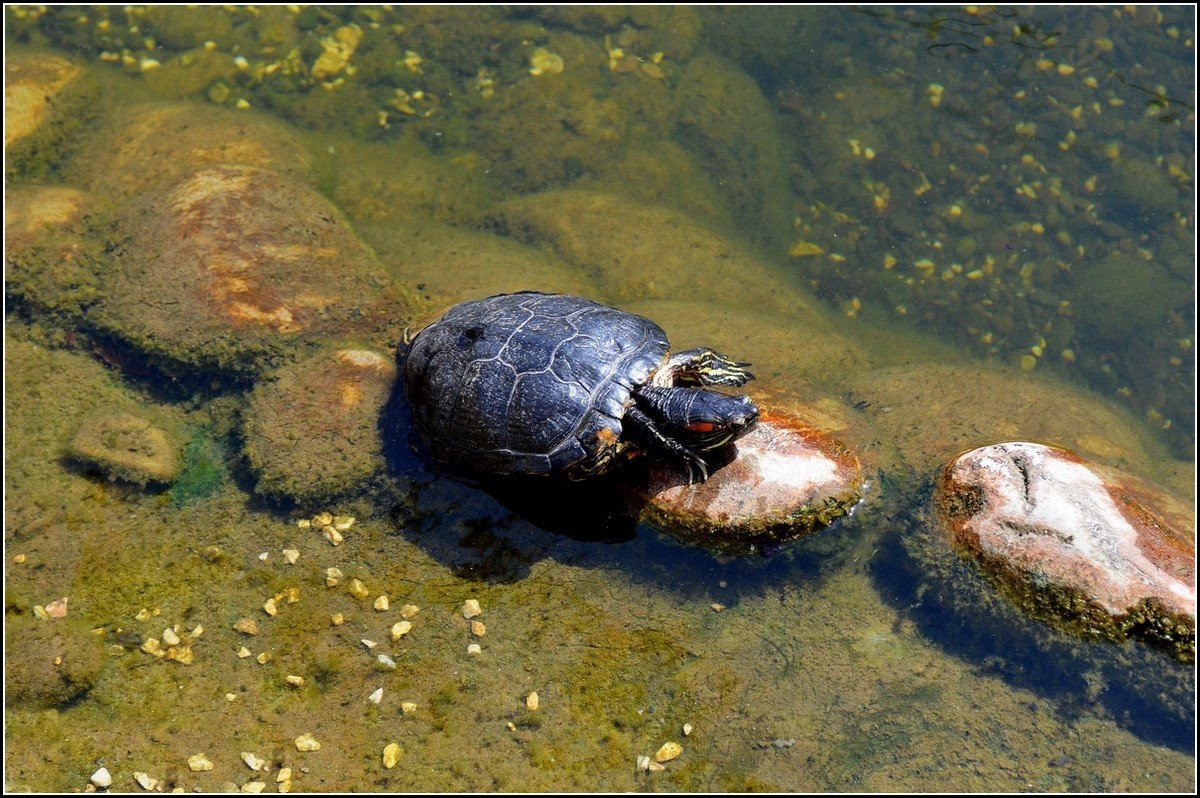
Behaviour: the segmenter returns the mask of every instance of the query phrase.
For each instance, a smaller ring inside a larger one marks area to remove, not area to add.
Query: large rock
[[[322,352],[306,360],[286,366],[262,379],[252,392],[244,424],[245,454],[258,479],[256,491],[272,498],[318,503],[362,489],[368,479],[386,473],[379,419],[397,373],[392,358],[371,350],[344,348]]]
[[[204,169],[128,205],[117,222],[123,246],[112,257],[114,273],[107,281],[105,297],[92,313],[97,326],[127,342],[172,373],[210,372],[231,375],[253,375],[281,357],[317,344],[331,334],[348,335],[389,347],[398,339],[410,306],[404,294],[393,286],[369,250],[356,237],[335,207],[310,187],[278,173],[247,166],[223,165]]]
[[[913,474],[926,475],[959,453],[1000,439],[1045,441],[1080,452],[1083,456],[1158,477],[1148,471],[1154,462],[1164,459],[1145,426],[1117,405],[1062,381],[983,363],[969,364],[920,363],[858,372],[848,372],[844,381],[852,403],[862,408],[884,441],[895,446],[895,455]]]
[[[49,313],[62,314],[76,321],[83,310],[98,298],[100,281],[98,261],[102,243],[94,236],[89,236],[86,222],[95,205],[92,195],[74,188],[41,186],[8,186],[5,192],[5,263],[6,291],[9,296]]]
[[[89,116],[95,100],[96,84],[82,68],[63,55],[37,52],[7,53],[5,59],[5,93],[4,136],[7,174],[29,171],[55,163],[60,154],[58,148],[64,139],[81,121]]]
[[[678,538],[721,553],[743,553],[813,534],[850,512],[862,497],[864,478],[858,460],[833,438],[792,418],[764,414],[755,428],[732,444],[724,455],[725,462],[713,470],[706,482],[691,484],[669,463],[647,462],[648,478],[636,488],[647,497],[642,518]]]
[[[935,497],[940,521],[950,547],[974,560],[997,588],[1027,612],[1082,636],[1120,640],[1132,635],[1164,647],[1183,662],[1195,659],[1195,523],[1188,507],[1121,474],[1107,481],[1096,470],[1066,450],[1029,443],[1016,442],[981,447],[960,456],[943,469]]]
[[[125,198],[141,194],[160,184],[171,183],[208,167],[233,164],[260,168],[299,178],[307,177],[311,168],[311,158],[301,140],[285,124],[251,112],[222,109],[209,104],[199,105],[186,103],[166,104],[157,103],[130,106],[119,110],[91,137],[66,169],[70,181],[110,197]]]
[[[527,196],[506,203],[493,211],[498,223],[505,231],[528,243],[548,245],[562,259],[591,275],[613,301],[672,299],[712,302],[713,297],[732,298],[774,310],[806,310],[813,303],[779,272],[738,245],[672,208],[648,205],[619,195],[580,190],[563,190]]]
[[[356,230],[377,253],[384,267],[395,281],[428,299],[432,320],[453,305],[466,300],[527,290],[595,297],[600,291],[587,274],[541,250],[523,245],[507,237],[424,222],[420,224],[400,225],[393,223],[357,223]]]

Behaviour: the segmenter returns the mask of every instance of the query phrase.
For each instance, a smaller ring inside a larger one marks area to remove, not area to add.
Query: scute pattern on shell
[[[659,326],[644,318],[577,297],[525,292],[460,303],[418,334],[412,343],[405,364],[406,387],[415,425],[436,458],[475,471],[509,474],[581,476],[602,470],[616,449],[630,395],[663,362],[668,350],[667,336]]]

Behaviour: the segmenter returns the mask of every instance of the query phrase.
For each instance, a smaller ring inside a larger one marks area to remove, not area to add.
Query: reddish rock
[[[975,560],[993,584],[1024,611],[1082,636],[1120,640],[1132,635],[1167,648],[1178,660],[1195,660],[1195,518],[1175,499],[1125,474],[1086,463],[1067,450],[1019,441],[978,448],[960,456],[944,468],[934,497],[942,530],[954,550]]]
[[[364,486],[367,480],[386,473],[379,419],[397,371],[391,358],[372,350],[348,348],[325,351],[309,359],[283,367],[264,378],[252,392],[244,426],[245,454],[258,479],[257,492],[276,498],[287,498],[303,502],[318,502],[345,495]]]
[[[253,375],[275,360],[334,335],[350,336],[388,346],[398,339],[409,307],[406,299],[392,284],[368,248],[357,239],[338,211],[314,189],[280,174],[252,167],[228,165],[203,169],[129,206],[118,222],[126,244],[112,258],[114,270],[95,315],[100,326],[177,373],[182,367]]]
[[[648,499],[644,509],[644,519],[688,543],[695,543],[719,552],[739,553],[767,544],[805,537],[848,513],[860,501],[865,484],[858,460],[830,436],[793,418],[764,414],[755,428],[732,444],[733,460],[711,471],[707,482],[688,485],[682,475],[667,464],[653,462],[644,491]]]

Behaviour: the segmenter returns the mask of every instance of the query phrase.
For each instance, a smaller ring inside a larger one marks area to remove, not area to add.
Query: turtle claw
[[[707,463],[698,455],[687,450],[683,460],[687,475],[688,484],[704,483],[708,477],[708,470]],[[695,478],[698,471],[699,479]]]

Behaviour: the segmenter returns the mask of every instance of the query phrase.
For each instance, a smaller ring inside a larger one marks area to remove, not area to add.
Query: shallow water
[[[1191,720],[1124,694],[1079,645],[1077,673],[1050,674],[1026,653],[987,647],[987,634],[923,601],[901,546],[939,453],[936,423],[853,407],[872,391],[854,379],[906,365],[980,370],[1107,404],[1123,423],[1106,438],[1117,462],[1183,493],[1193,481],[1194,208],[1190,204],[1194,123],[1193,25],[1183,12],[1111,9],[862,11],[830,8],[580,17],[497,14],[483,34],[450,11],[387,11],[352,19],[368,31],[404,23],[396,55],[418,40],[430,89],[493,33],[497,103],[411,119],[393,104],[390,127],[375,124],[375,95],[346,86],[304,94],[230,77],[225,96],[206,83],[185,96],[233,104],[239,96],[305,130],[306,141],[331,155],[316,177],[396,280],[423,292],[431,315],[469,289],[570,288],[655,318],[681,347],[705,343],[755,363],[762,397],[823,408],[872,475],[867,500],[850,519],[768,557],[720,558],[558,497],[505,501],[431,472],[397,440],[388,484],[329,506],[279,506],[257,498],[240,447],[238,390],[181,388],[91,340],[88,325],[19,302],[6,324],[6,788],[80,790],[100,764],[127,790],[139,771],[186,791],[265,781],[290,766],[293,790],[578,791],[1192,791],[1196,780]],[[203,21],[114,16],[107,29],[70,11],[31,20],[7,9],[10,41],[76,52],[95,71],[110,118],[131,102],[182,94],[141,67],[101,57],[157,29],[154,56],[164,62],[211,36],[256,60],[274,32],[245,9]],[[185,480],[166,491],[106,481],[59,456],[95,397],[76,387],[100,384],[175,408],[195,435]],[[747,270],[729,275],[670,262],[666,221],[659,249],[636,249],[650,230],[527,248],[503,203],[543,189],[613,193],[630,221],[664,207],[728,242]],[[570,136],[527,129],[529,154],[505,154],[492,139],[540,112],[516,101],[530,54],[525,39],[563,53],[569,78],[577,50],[598,57],[580,86],[604,99]],[[52,681],[63,640],[75,651],[94,641],[84,692],[47,708],[30,686]],[[977,407],[947,407],[944,425],[962,440],[1007,440],[987,396]],[[331,8],[294,24],[305,59],[357,11]],[[182,633],[203,626],[187,665],[138,650],[176,623]],[[681,123],[654,117],[656,102],[705,85],[691,108],[729,125]],[[295,522],[323,510],[358,518],[338,548]],[[495,270],[453,272],[441,254],[453,247],[486,252]],[[617,45],[662,66],[663,77],[606,68]],[[685,751],[656,774],[635,766],[672,739]],[[777,138],[746,130],[747,151],[722,138],[740,122],[773,124]],[[459,609],[468,597],[480,601],[487,634],[474,636]],[[420,606],[407,637],[389,640],[401,604]],[[37,622],[32,609],[68,595],[67,618]],[[71,169],[50,169],[18,182],[62,183]],[[404,750],[395,769],[380,763],[389,742]],[[241,751],[267,760],[268,774],[247,769]],[[293,740],[310,732],[322,748],[300,753]],[[660,263],[622,263],[648,250],[664,255]],[[204,752],[213,769],[193,772],[187,758]],[[764,101],[720,93],[759,86]],[[242,617],[257,621],[256,636],[232,630]],[[686,47],[677,40],[691,23],[703,32]],[[1054,430],[1056,408],[1033,409]],[[1080,411],[1078,437],[1097,432]],[[485,163],[468,181],[453,169]],[[375,171],[393,184],[371,191]]]

